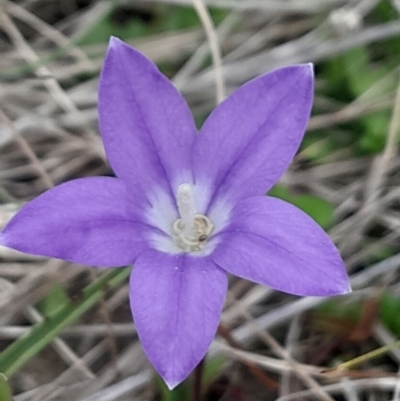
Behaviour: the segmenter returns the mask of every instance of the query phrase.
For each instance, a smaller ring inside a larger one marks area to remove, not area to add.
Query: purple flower
[[[311,110],[313,95],[313,72],[310,64],[286,67],[261,76],[242,86],[215,109],[198,133],[188,106],[174,87],[144,55],[112,37],[100,79],[99,104],[100,126],[107,157],[117,177],[95,177],[73,180],[48,191],[27,204],[7,225],[0,237],[1,244],[23,252],[59,258],[82,264],[105,267],[134,264],[130,282],[130,303],[138,334],[149,359],[171,389],[180,383],[204,356],[216,332],[227,288],[227,272],[296,295],[327,296],[349,292],[348,280],[340,255],[327,235],[309,216],[290,204],[264,195],[277,181],[291,162],[301,142]]]

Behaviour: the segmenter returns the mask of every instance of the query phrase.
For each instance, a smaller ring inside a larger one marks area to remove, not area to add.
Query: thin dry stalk
[[[222,68],[222,60],[220,48],[218,41],[218,37],[215,30],[214,24],[210,15],[210,14],[204,4],[203,0],[193,0],[193,5],[198,14],[206,33],[210,47],[215,73],[216,95],[216,103],[218,104],[222,102],[225,97],[224,81],[223,77]]]

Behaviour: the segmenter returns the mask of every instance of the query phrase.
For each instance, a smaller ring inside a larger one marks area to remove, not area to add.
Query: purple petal
[[[175,192],[175,187],[183,181],[188,181],[187,176],[191,178],[190,165],[190,151],[197,132],[192,115],[185,101],[167,78],[161,74],[155,65],[142,54],[116,38],[111,38],[108,50],[101,74],[99,90],[99,118],[102,137],[109,162],[117,176],[128,182],[137,189],[138,194],[148,195],[149,189],[156,186],[172,196]]]
[[[227,280],[226,273],[222,270],[209,258],[191,256],[187,254],[171,255],[152,250],[142,253],[136,261],[131,277],[130,288],[131,308],[138,333],[147,356],[169,387],[171,389],[184,380],[204,356],[216,333],[227,288]]]
[[[135,216],[133,200],[129,195],[122,180],[109,177],[93,177],[70,181],[47,191],[24,206],[8,224],[0,235],[0,244],[20,251],[32,254],[58,258],[82,264],[104,267],[112,267],[132,264],[139,253],[148,248],[147,242],[144,236],[150,229]]]
[[[255,79],[242,86],[217,107],[205,123],[195,144],[194,151],[194,173],[196,181],[206,190],[210,187],[208,195],[212,202],[220,194],[229,199],[240,198],[264,194],[273,186],[289,166],[301,142],[311,110],[313,95],[313,72],[310,64],[292,66],[273,71]]]
[[[303,296],[326,296],[347,293],[350,289],[347,274],[341,258],[336,248],[326,233],[306,214],[292,205],[276,198],[260,196],[246,199],[240,202],[233,211],[231,218],[231,223],[219,236],[220,243],[212,255],[213,260],[224,269],[236,275],[271,287],[286,292]]]

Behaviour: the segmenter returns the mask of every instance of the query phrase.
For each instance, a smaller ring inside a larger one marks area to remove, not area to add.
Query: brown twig
[[[194,373],[193,381],[193,385],[192,396],[191,394],[192,401],[201,401],[202,397],[202,384],[204,369],[204,359],[202,359],[198,365],[196,367]]]
[[[278,390],[278,384],[275,380],[271,378],[258,367],[254,364],[248,361],[243,361],[244,364],[248,369],[259,381],[262,384],[269,390]],[[238,349],[243,349],[239,343],[232,337],[228,328],[221,323],[220,324],[218,329],[218,333],[227,341],[227,343],[231,346]]]
[[[31,148],[29,144],[20,134],[12,122],[0,108],[0,121],[5,125],[6,125],[13,135],[15,139],[27,157],[31,162],[34,167],[37,171],[43,182],[46,189],[53,188],[54,184],[51,178],[34,152]]]

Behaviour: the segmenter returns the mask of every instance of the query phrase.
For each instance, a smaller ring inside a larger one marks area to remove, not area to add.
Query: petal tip
[[[300,64],[296,64],[291,66],[286,67],[286,68],[301,79],[305,80],[307,82],[312,86],[313,86],[314,76],[314,67],[313,63],[309,62],[309,63]]]
[[[169,390],[171,391],[174,389],[186,380],[192,372],[194,368],[193,367],[188,370],[189,369],[185,369],[179,372],[168,371],[162,373],[158,372],[162,378]]]
[[[348,281],[347,286],[347,288],[339,295],[344,295],[348,294],[352,292],[351,284]]]
[[[162,379],[169,390],[171,391],[173,390],[183,382],[190,375],[191,371],[191,370],[183,372],[174,372],[170,370],[166,370],[162,371],[158,369],[155,365],[154,367],[156,371]]]
[[[330,290],[328,293],[323,295],[324,296],[342,296],[348,294],[352,292],[352,289],[350,283],[347,278],[347,275],[345,281],[337,285],[336,288]]]
[[[171,391],[178,386],[181,382],[179,381],[167,381],[165,378],[164,381],[169,390]]]
[[[314,64],[311,62],[303,64],[301,64],[298,65],[302,71],[302,73],[306,75],[307,76],[311,77],[313,80],[314,74]]]
[[[352,291],[351,285],[349,279],[346,268],[343,262],[342,263],[342,271],[341,278],[337,281],[339,281],[336,291],[331,295],[338,295],[336,296],[345,295],[351,293]]]
[[[130,48],[133,50],[130,46],[119,38],[115,36],[110,36],[107,52],[109,55],[109,52],[113,50],[116,51],[122,51],[123,49]]]
[[[119,45],[123,43],[122,40],[115,36],[110,36],[109,41],[109,47],[113,47]]]
[[[115,53],[119,51],[120,52],[123,47],[127,45],[122,41],[122,40],[115,36],[110,36],[106,53],[105,60],[107,60],[111,57],[115,57]],[[103,70],[102,75],[104,72],[104,63],[102,69]],[[99,78],[102,80],[102,77]]]

